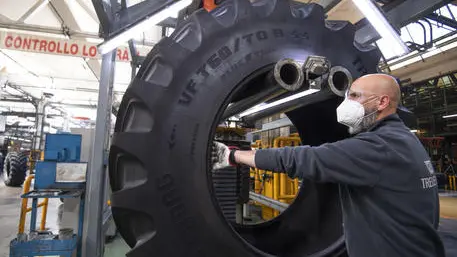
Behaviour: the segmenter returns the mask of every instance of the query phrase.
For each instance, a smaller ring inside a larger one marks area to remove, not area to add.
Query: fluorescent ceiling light
[[[451,115],[447,115],[441,117],[444,118],[444,119],[457,117],[457,114],[453,114]]]
[[[376,30],[383,39],[390,43],[392,48],[392,52],[398,56],[404,55],[409,52],[408,48],[397,33],[396,31],[390,24],[385,17],[379,10],[375,4],[370,0],[353,0],[353,2],[357,7],[361,11],[371,24]]]
[[[412,129],[414,130],[410,130],[410,132],[415,133],[419,132],[418,131],[417,129]]]
[[[100,53],[104,54],[108,53],[122,44],[133,38],[142,32],[171,16],[176,14],[178,12],[192,3],[192,0],[181,0],[175,2],[161,10],[155,14],[148,18],[140,22],[136,25],[128,29],[109,40],[102,43],[98,48]]]
[[[239,117],[243,117],[263,110],[268,109],[281,104],[291,101],[304,96],[312,94],[319,91],[320,90],[314,89],[309,89],[299,93],[286,97],[271,103],[267,104],[262,104],[255,106],[252,108],[238,115]]]

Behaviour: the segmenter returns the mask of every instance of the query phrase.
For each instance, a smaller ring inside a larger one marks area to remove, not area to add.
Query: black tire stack
[[[10,152],[5,158],[4,162],[3,173],[4,182],[6,186],[17,187],[21,186],[26,178],[27,166],[27,155],[21,152]]]

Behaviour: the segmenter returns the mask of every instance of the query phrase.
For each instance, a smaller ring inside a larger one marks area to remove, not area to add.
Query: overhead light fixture
[[[299,98],[304,96],[312,94],[319,91],[320,90],[314,89],[309,89],[299,93],[286,97],[271,103],[258,105],[238,115],[240,118],[248,115],[262,111],[273,107],[282,104]]]
[[[364,15],[371,24],[374,27],[381,37],[391,44],[392,52],[398,56],[404,55],[410,51],[396,31],[391,25],[380,11],[376,5],[370,0],[353,0],[353,2],[356,6]]]
[[[457,114],[450,114],[452,115],[447,115],[441,117],[444,118],[444,119],[457,117]]]
[[[169,17],[172,16],[192,3],[192,0],[181,0],[173,3],[149,17],[132,27],[128,29],[108,40],[99,45],[98,49],[101,54],[106,54],[113,50],[122,44],[133,38],[152,26],[155,25]]]
[[[416,129],[412,129],[411,131],[410,129],[410,132],[415,133],[420,132]]]

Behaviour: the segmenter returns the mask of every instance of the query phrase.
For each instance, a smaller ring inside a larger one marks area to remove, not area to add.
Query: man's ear
[[[380,97],[380,102],[378,107],[378,111],[381,111],[389,107],[391,100],[390,102],[390,97],[386,95],[384,95]]]

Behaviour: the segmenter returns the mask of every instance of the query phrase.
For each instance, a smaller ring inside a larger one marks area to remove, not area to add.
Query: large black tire
[[[355,78],[362,74],[375,72],[380,53],[376,50],[360,48],[353,43],[355,28],[346,22],[324,22],[324,11],[319,5],[294,4],[281,0],[258,1],[253,4],[246,0],[227,1],[211,12],[197,11],[168,38],[162,39],[148,55],[136,77],[127,90],[120,107],[110,153],[110,181],[112,189],[112,208],[114,219],[123,238],[134,249],[126,255],[131,257],[164,256],[171,257],[194,256],[242,257],[263,256],[338,256],[344,247],[341,213],[337,187],[333,185],[318,185],[305,180],[296,201],[280,216],[268,222],[253,226],[238,226],[226,222],[215,198],[210,175],[210,147],[219,118],[230,100],[240,96],[241,81],[253,89],[248,77],[286,57],[306,59],[309,54],[327,56],[333,65],[345,66]],[[314,144],[336,140],[346,136],[345,129],[336,124],[335,107],[340,98],[327,98],[307,109],[297,110],[288,114],[297,127],[305,143]],[[297,113],[307,111],[312,119],[299,122]],[[311,125],[312,129],[301,129]]]
[[[3,155],[1,153],[0,156],[0,178],[3,173],[4,163],[5,159]]]
[[[6,170],[7,170],[11,169],[9,167],[10,165],[9,158],[5,158],[8,156],[4,156],[3,161],[3,166],[1,171],[2,173],[2,180],[5,181],[6,181],[8,177],[8,173],[7,175]]]
[[[18,187],[22,185],[26,177],[27,167],[27,155],[20,152],[10,152],[6,157],[3,172],[4,181],[5,185],[13,187]]]

